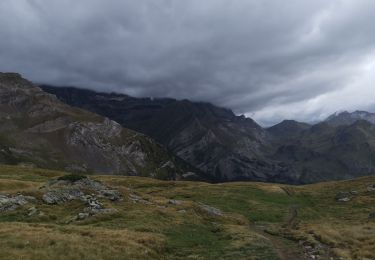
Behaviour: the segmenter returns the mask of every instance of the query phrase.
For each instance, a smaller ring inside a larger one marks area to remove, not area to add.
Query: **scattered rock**
[[[122,200],[122,196],[120,192],[116,190],[109,190],[105,189],[107,190],[102,190],[100,191],[100,195],[105,197],[112,201],[118,201]]]
[[[200,208],[204,210],[211,215],[218,216],[223,216],[223,213],[218,209],[201,203],[199,203]]]
[[[182,213],[186,213],[188,211],[184,210],[180,210],[177,212]]]
[[[89,213],[80,213],[77,215],[77,219],[79,220],[83,220],[87,218],[88,216],[89,218]]]
[[[299,243],[303,248],[304,252],[307,257],[307,258],[312,259],[319,259],[320,257],[320,252],[321,246],[316,244],[314,244],[308,241],[299,241]]]
[[[19,194],[18,195],[11,197],[4,195],[0,195],[0,212],[4,212],[16,210],[19,207],[29,203],[29,202],[33,202],[36,201],[36,198],[30,196],[26,196]]]
[[[117,190],[111,189],[100,182],[91,179],[85,176],[79,178],[72,175],[67,178],[61,178],[57,180],[50,181],[43,187],[46,191],[42,198],[45,203],[50,204],[60,204],[74,200],[80,200],[88,206],[74,218],[68,222],[85,219],[90,216],[100,213],[114,211],[114,209],[104,208],[103,204],[98,199],[99,197],[108,199],[112,201],[118,201],[122,199],[121,193]]]
[[[372,184],[367,186],[367,191],[372,192],[374,192],[375,190],[375,184]]]
[[[45,203],[50,204],[61,204],[72,200],[79,199],[85,194],[80,190],[81,189],[68,187],[69,188],[56,189],[48,192],[44,194],[42,198]]]
[[[28,209],[29,213],[28,212],[28,216],[32,216],[36,214],[37,212],[38,214],[38,211],[36,207],[32,207]]]
[[[146,200],[139,196],[134,194],[129,194],[129,200],[130,200],[134,203],[140,203],[148,205],[152,205],[154,203],[149,202],[151,201]]]
[[[336,196],[336,198],[335,196],[336,201],[341,202],[347,202],[351,200],[352,198],[352,194],[349,192],[339,192]]]
[[[75,187],[81,189],[85,189],[95,191],[99,191],[108,189],[105,185],[98,181],[92,180],[92,179],[85,176],[77,175],[69,175],[67,176],[63,176],[58,179],[53,180],[46,182],[48,183],[44,186],[47,188],[67,187],[72,186],[70,187]],[[71,179],[67,177],[72,176]],[[73,177],[73,176],[77,176],[78,177]]]
[[[182,201],[174,200],[169,200],[169,202],[167,203],[174,205],[181,205],[182,203]]]

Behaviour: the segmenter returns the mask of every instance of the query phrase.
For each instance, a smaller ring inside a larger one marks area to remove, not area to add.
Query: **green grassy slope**
[[[41,213],[28,217],[29,204],[13,211],[0,214],[0,259],[7,259],[258,259],[305,259],[305,251],[312,247],[319,251],[320,259],[327,259],[339,257],[346,259],[375,259],[375,222],[369,219],[369,214],[375,211],[375,192],[368,192],[366,186],[375,183],[375,177],[367,177],[349,181],[325,183],[305,186],[294,186],[258,183],[239,183],[211,184],[195,182],[183,182],[161,181],[147,178],[115,176],[94,176],[94,178],[120,191],[125,199],[119,202],[106,202],[106,206],[117,209],[116,212],[99,214],[80,221],[65,223],[85,207],[81,202],[75,201],[59,205],[47,205],[38,200],[34,205]],[[39,198],[43,195],[41,188],[46,181],[63,176],[64,172],[9,166],[0,166],[0,194],[15,194],[19,192]],[[350,202],[336,202],[335,197],[339,191],[354,191],[358,191]],[[222,215],[211,214],[203,208],[202,203],[220,210]],[[133,194],[140,197],[148,203],[133,203],[128,197]]]

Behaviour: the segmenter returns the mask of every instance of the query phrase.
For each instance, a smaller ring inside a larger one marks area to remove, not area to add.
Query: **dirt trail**
[[[294,251],[290,248],[286,246],[284,242],[279,238],[268,233],[264,232],[262,228],[256,226],[252,226],[251,229],[253,230],[258,234],[264,237],[272,244],[274,249],[281,260],[304,260],[308,259],[302,252],[298,253]]]

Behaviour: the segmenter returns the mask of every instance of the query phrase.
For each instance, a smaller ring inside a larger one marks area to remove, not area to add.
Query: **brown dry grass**
[[[343,223],[337,222],[330,223],[320,223],[305,225],[303,229],[310,230],[314,237],[319,241],[330,246],[337,255],[345,259],[362,259],[375,259],[375,224],[371,222],[365,223],[360,223],[349,225],[343,225]]]
[[[82,227],[72,226],[60,227],[52,225],[34,225],[18,223],[0,223],[0,259],[64,259],[157,259],[160,252],[164,250],[164,236],[149,233],[133,232],[126,230],[107,230],[109,229]]]
[[[8,180],[3,180],[0,180],[0,193],[4,194],[5,193],[24,192],[28,192],[33,191],[39,187],[40,185],[40,183],[28,181]]]

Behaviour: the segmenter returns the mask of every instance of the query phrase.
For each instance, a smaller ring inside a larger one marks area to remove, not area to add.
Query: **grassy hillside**
[[[8,166],[0,166],[0,195],[21,193],[38,199],[11,211],[0,212],[0,259],[7,259],[216,259],[311,259],[312,254],[319,255],[319,259],[375,259],[375,221],[369,218],[369,214],[375,212],[375,191],[367,191],[367,186],[375,183],[375,177],[368,177],[349,181],[325,183],[305,186],[294,186],[258,183],[240,183],[210,184],[194,182],[181,182],[161,181],[147,178],[114,176],[95,176],[91,177],[121,192],[124,200],[115,202],[103,200],[104,206],[116,210],[91,216],[82,220],[71,220],[86,206],[80,201],[72,201],[57,205],[49,205],[42,202],[43,188],[46,182],[64,175],[63,172]],[[348,192],[353,191],[352,198],[349,202],[339,202],[334,198],[341,191]],[[30,214],[34,207],[37,214]]]

